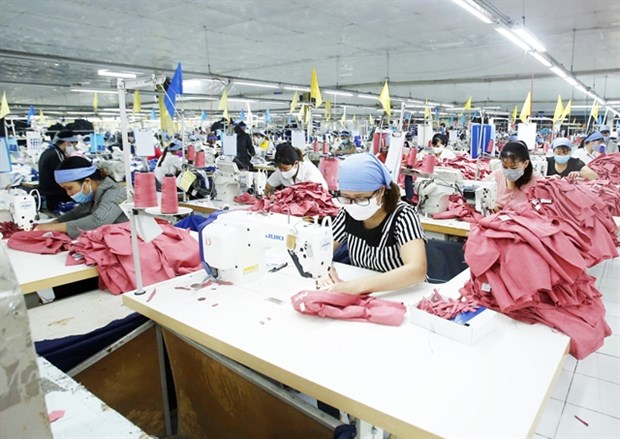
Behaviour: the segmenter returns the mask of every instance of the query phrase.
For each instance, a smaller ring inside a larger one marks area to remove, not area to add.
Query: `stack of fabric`
[[[449,203],[446,211],[438,213],[432,215],[434,219],[452,219],[456,218],[471,223],[477,222],[483,216],[478,212],[477,212],[473,206],[469,205],[465,199],[460,195],[454,194],[449,196]]]
[[[472,298],[482,305],[498,311],[518,320],[530,323],[543,323],[568,335],[571,339],[570,352],[578,359],[582,359],[602,346],[604,338],[612,333],[605,320],[605,312],[600,293],[595,287],[595,279],[584,271],[597,262],[617,255],[615,232],[611,232],[610,225],[613,221],[605,205],[589,190],[558,179],[539,181],[530,194],[530,201],[482,219],[472,226],[465,249],[465,259],[471,269],[471,278],[461,290],[462,294]]]
[[[65,233],[56,231],[19,231],[12,234],[7,243],[8,247],[17,250],[39,254],[55,254],[68,249],[72,239]]]
[[[599,199],[606,204],[612,216],[620,216],[620,187],[608,181],[599,180],[589,181],[580,182],[594,192]]]
[[[620,184],[620,153],[612,153],[610,154],[604,154],[597,157],[588,164],[588,167],[595,171],[601,180],[607,180],[614,184]]]
[[[320,184],[312,182],[305,182],[293,185],[276,192],[273,201],[266,198],[258,200],[251,208],[252,211],[261,211],[288,214],[295,216],[336,216],[340,208],[334,204],[333,198],[325,188]]]
[[[436,160],[435,167],[445,167],[458,170],[463,174],[463,178],[467,180],[482,180],[491,174],[490,162],[487,158],[475,159],[471,159],[464,155],[458,155],[455,159]],[[415,162],[414,169],[419,170],[422,166],[423,162],[422,157]],[[406,162],[403,162],[403,166],[405,166]]]
[[[70,246],[66,265],[72,265],[83,263],[96,266],[99,276],[100,288],[109,290],[113,294],[119,294],[136,289],[135,273],[131,243],[129,222],[103,226],[91,231],[83,232],[76,242]],[[139,249],[143,286],[149,285],[202,269],[197,241],[191,237],[188,231],[177,228],[167,223],[159,222],[163,233],[150,242],[139,241]],[[73,255],[77,253],[84,257],[76,260]]]

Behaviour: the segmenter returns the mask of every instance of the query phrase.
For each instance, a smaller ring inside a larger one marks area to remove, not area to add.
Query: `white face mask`
[[[443,152],[444,148],[444,146],[439,146],[437,147],[433,147],[431,148],[434,154],[441,154]]]
[[[76,152],[76,148],[73,146],[67,146],[65,150],[65,154],[68,156],[75,153]]]
[[[292,179],[296,174],[298,170],[298,164],[297,166],[293,166],[289,171],[280,171],[283,178]]]
[[[354,204],[343,205],[343,207],[350,216],[354,219],[358,221],[363,221],[368,219],[374,215],[381,207],[381,203],[377,199],[377,197],[373,197],[370,201],[370,204],[367,206],[361,206]]]

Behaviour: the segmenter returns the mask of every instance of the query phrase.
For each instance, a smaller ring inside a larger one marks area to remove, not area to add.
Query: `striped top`
[[[78,237],[82,231],[91,230],[103,225],[120,223],[128,221],[128,219],[120,208],[120,204],[126,200],[126,190],[107,176],[99,185],[94,196],[94,200],[88,203],[79,204],[70,211],[58,217],[57,221],[60,223],[67,222],[67,234],[72,238]]]
[[[424,239],[424,233],[414,206],[400,201],[395,211],[384,219],[381,224],[372,229],[365,229],[362,221],[357,221],[348,215],[345,210],[341,209],[333,223],[333,235],[335,241],[347,244],[352,265],[380,272],[387,272],[404,265],[400,255],[400,248],[408,242],[417,239]]]

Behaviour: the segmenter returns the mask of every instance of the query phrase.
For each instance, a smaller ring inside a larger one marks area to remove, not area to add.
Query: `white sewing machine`
[[[107,175],[117,182],[122,182],[125,178],[125,173],[124,162],[121,160],[113,160],[101,160],[97,162],[97,166],[103,170]]]
[[[265,251],[270,248],[281,248],[287,250],[302,277],[315,278],[326,276],[332,259],[332,248],[333,240],[330,220],[326,220],[321,224],[309,222],[282,214],[241,211],[232,211],[221,215],[212,223],[207,225],[200,232],[199,237],[201,260],[213,271],[211,274],[221,280],[234,282],[251,280],[265,272]]]
[[[434,169],[433,175],[426,177],[417,177],[414,186],[415,193],[418,194],[418,210],[422,213],[433,214],[445,211],[448,207],[450,195],[460,193],[456,183],[464,181],[461,171],[449,168],[439,167]]]
[[[239,170],[237,166],[234,162],[221,160],[217,163],[217,169],[213,175],[213,183],[215,191],[215,199],[219,201],[228,202],[232,202],[234,197],[241,194],[240,185]]]
[[[458,183],[459,190],[467,202],[475,208],[475,210],[485,215],[491,212],[496,207],[497,189],[496,181],[483,181],[465,180]]]
[[[265,187],[267,182],[267,173],[260,171],[256,172],[246,171],[239,171],[239,179],[241,192],[247,192],[254,195],[254,196],[261,197],[263,196]]]
[[[37,203],[34,197],[23,190],[19,189],[10,189],[6,190],[0,190],[0,221],[13,221],[21,230],[28,231],[33,229],[35,220],[37,216]]]

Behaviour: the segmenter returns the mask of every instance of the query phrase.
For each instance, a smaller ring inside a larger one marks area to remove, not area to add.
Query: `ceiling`
[[[0,90],[5,90],[13,113],[25,115],[28,106],[79,113],[92,110],[93,94],[70,91],[77,88],[115,90],[116,79],[98,76],[97,69],[123,70],[141,74],[164,73],[170,76],[179,61],[186,81],[184,110],[215,111],[224,85],[231,77],[308,86],[312,67],[316,69],[324,100],[331,99],[338,113],[340,104],[348,104],[347,114],[372,114],[378,102],[354,97],[327,95],[326,90],[335,88],[378,94],[384,81],[389,77],[390,95],[463,106],[471,95],[474,106],[496,107],[511,112],[516,103],[520,108],[530,88],[533,92],[533,110],[552,113],[559,93],[565,102],[573,96],[574,113],[590,111],[582,106],[591,105],[592,99],[574,88],[486,24],[448,0],[131,0],[0,0]],[[488,0],[483,2],[512,22],[523,23],[545,46],[548,54],[585,85],[605,99],[620,104],[620,0]],[[287,109],[294,91],[246,86],[232,83],[228,96],[262,99],[251,103],[252,111]],[[98,93],[99,108],[118,107],[118,97],[112,94]],[[142,93],[143,108],[148,109],[155,96]],[[230,111],[239,111],[245,103],[230,101]]]

